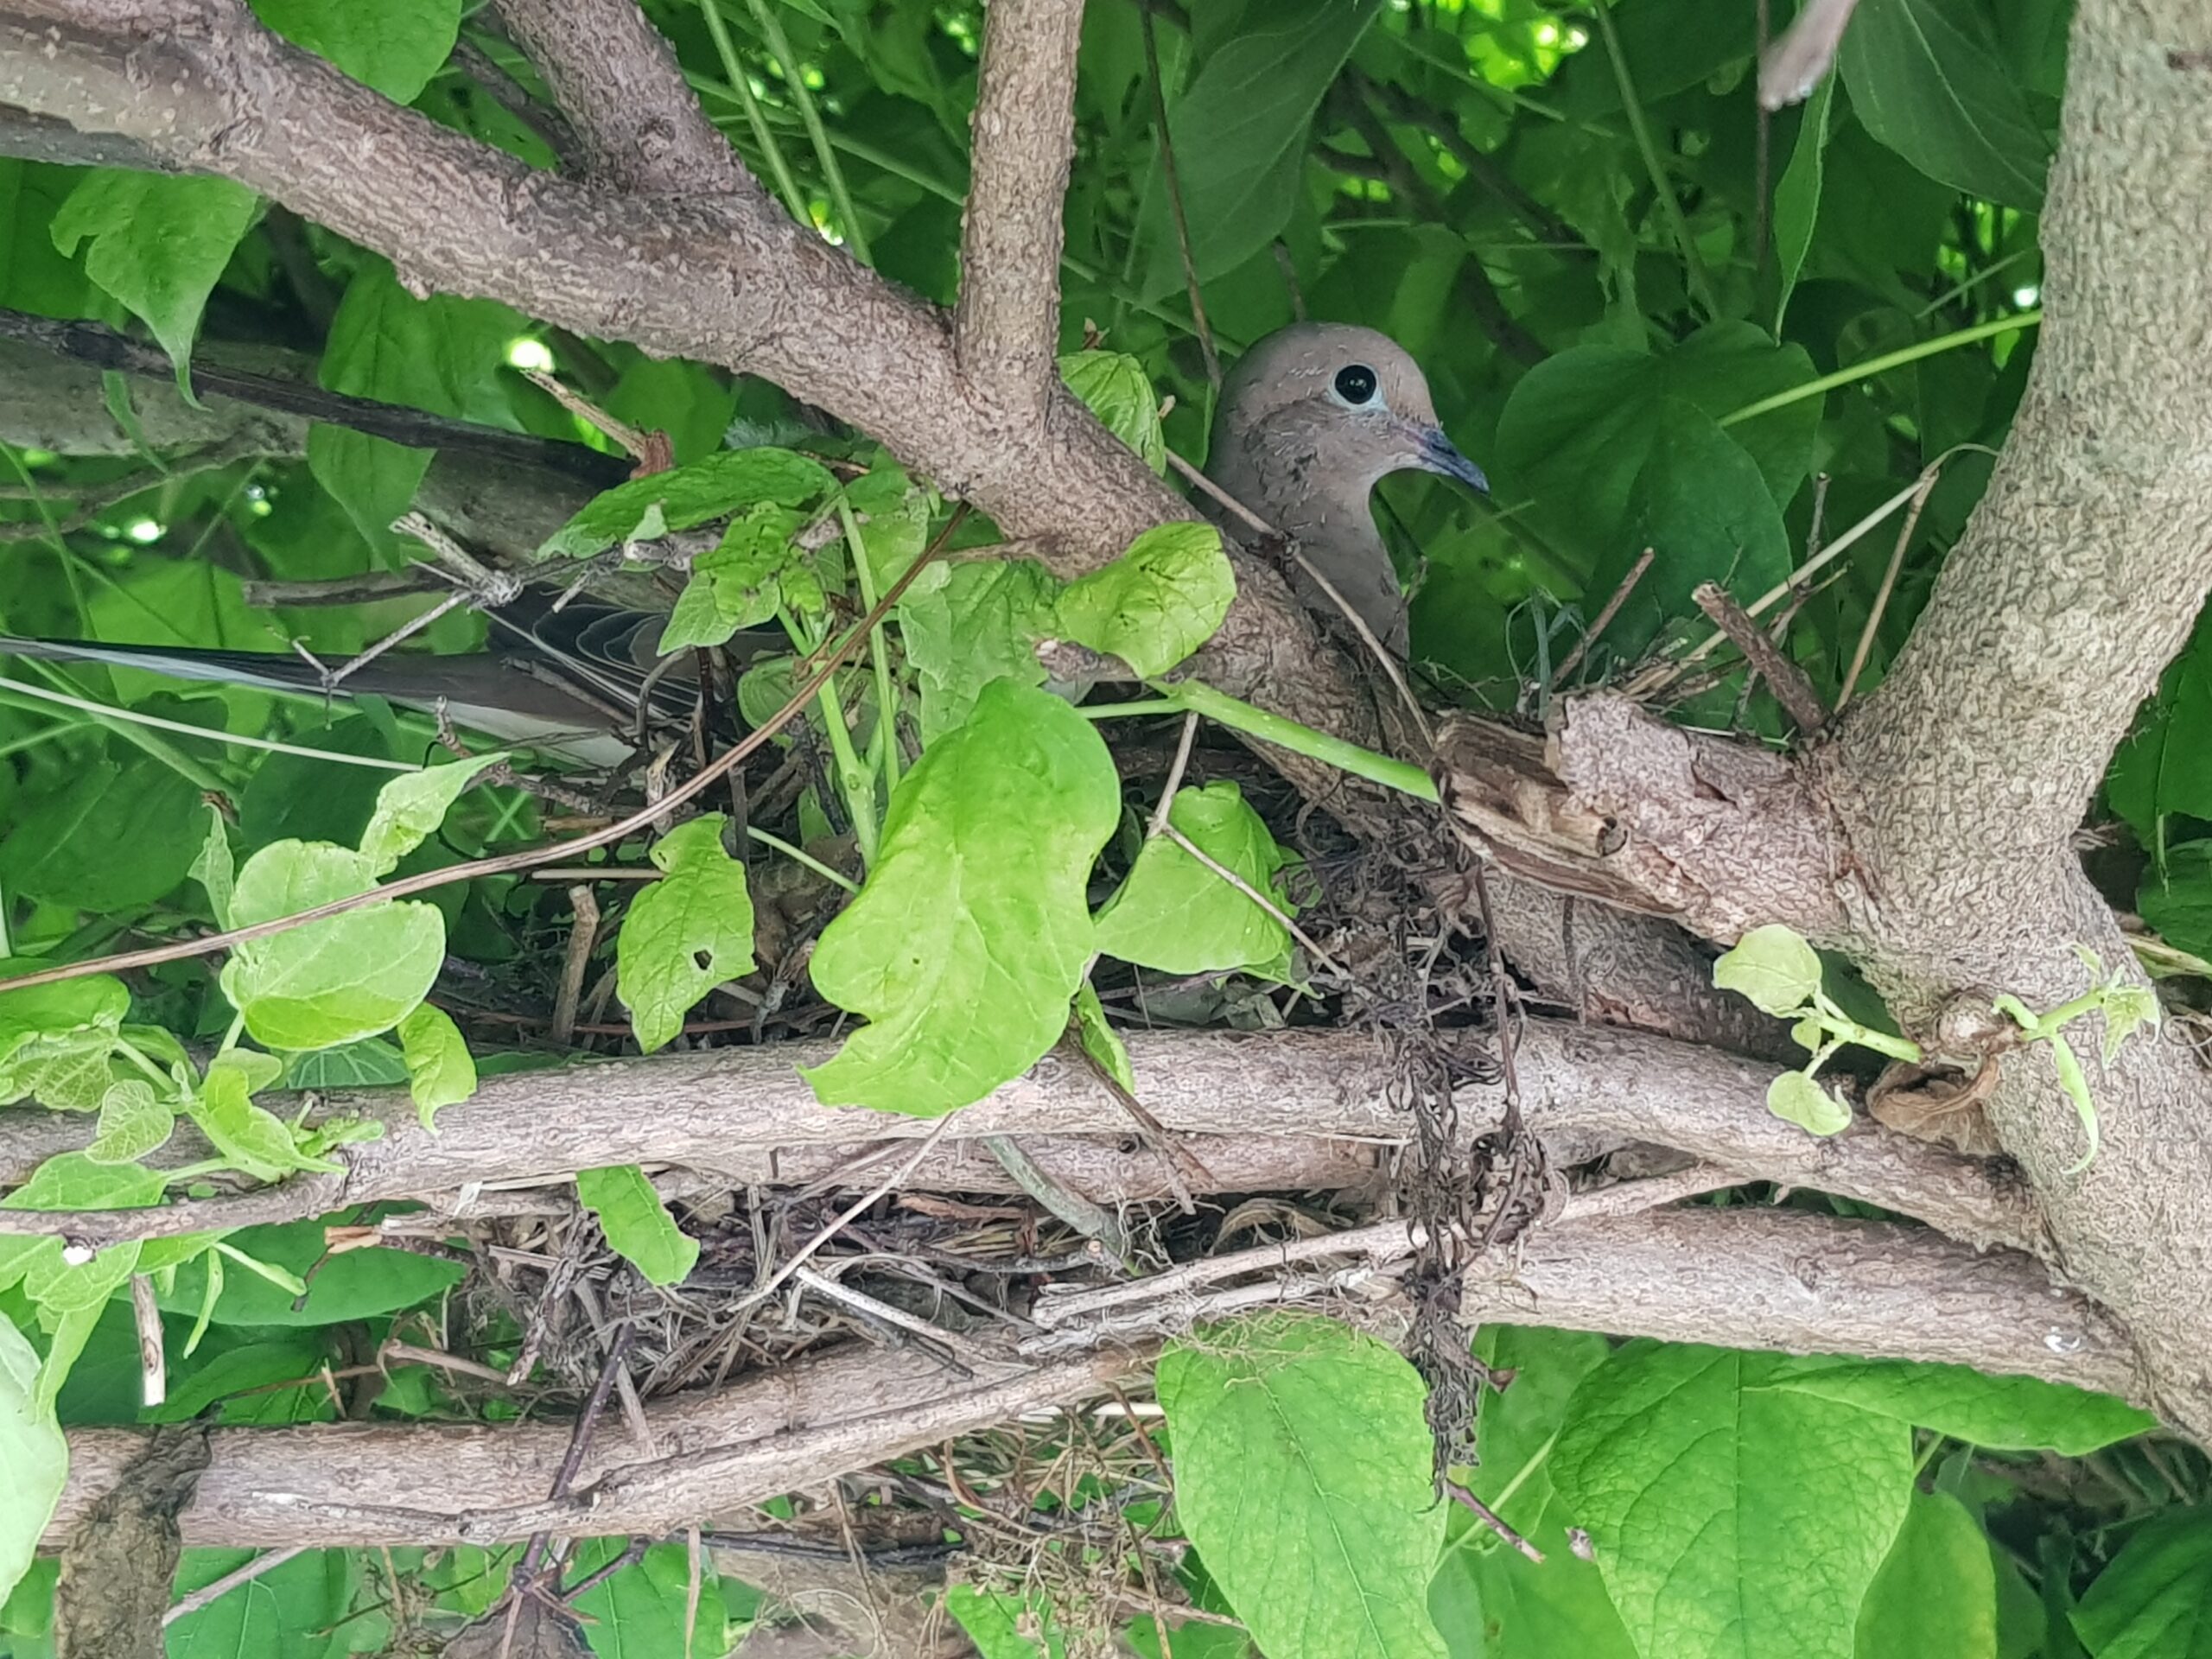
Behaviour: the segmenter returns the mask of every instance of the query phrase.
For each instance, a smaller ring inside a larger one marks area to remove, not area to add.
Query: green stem
[[[812,215],[751,87],[749,77],[737,54],[720,11],[719,0],[700,0],[703,16],[729,83],[729,88],[744,111],[756,143],[764,156],[788,210],[801,225],[812,226]]]
[[[884,626],[880,623],[870,631],[869,643],[878,701],[877,726],[887,795],[897,787],[899,773],[896,714],[898,704],[893,682]],[[842,491],[837,496],[836,505],[851,557],[865,612],[873,613],[879,600],[878,588],[858,522]]]
[[[785,84],[808,133],[842,226],[845,241],[861,264],[873,264],[864,232],[810,89],[804,84],[803,71],[791,51],[785,30],[768,0],[750,0],[751,10],[771,51],[782,68]]]
[[[1187,712],[1183,704],[1169,699],[1155,699],[1093,705],[1086,704],[1078,707],[1077,712],[1087,719],[1096,721],[1112,718],[1173,715]]]
[[[833,674],[822,686],[817,696],[838,775],[839,788],[853,821],[855,836],[865,862],[873,868],[877,849],[877,826],[874,808],[874,773],[855,751]],[[814,648],[789,612],[779,613],[786,630],[804,656]]]
[[[841,887],[849,893],[857,894],[860,889],[858,885],[829,865],[782,838],[748,823],[746,832],[751,838],[799,863]]]
[[[1997,335],[2038,325],[2043,313],[2038,308],[1913,345],[1847,367],[1746,405],[1721,418],[1719,423],[1725,428],[1835,389],[1858,384],[1901,366]]]
[[[1591,10],[1604,41],[1634,138],[1684,262],[1688,284],[1694,297],[1708,319],[1719,317],[1719,310],[1707,272],[1678,200],[1669,180],[1631,77],[1609,10],[1611,0],[1593,0]]]
[[[116,736],[137,747],[204,791],[228,795],[231,786],[207,766],[132,718],[86,700],[73,699],[73,704]],[[29,696],[0,695],[0,703],[41,709],[35,688],[24,687]],[[44,663],[26,659],[26,666],[60,686],[70,684],[67,677]]]
[[[1240,701],[1193,679],[1170,683],[1147,682],[1147,687],[1185,711],[1194,711],[1223,725],[1433,804],[1440,798],[1433,781],[1422,768],[1346,741]]]

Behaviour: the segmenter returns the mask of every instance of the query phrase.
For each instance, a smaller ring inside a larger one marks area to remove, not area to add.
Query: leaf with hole
[[[728,856],[721,842],[727,817],[707,813],[678,827],[653,847],[650,856],[664,876],[640,890],[624,918],[617,941],[618,992],[628,1009],[639,1046],[648,1053],[663,1046],[680,1033],[685,1014],[715,986],[753,972],[753,910],[743,865]]]

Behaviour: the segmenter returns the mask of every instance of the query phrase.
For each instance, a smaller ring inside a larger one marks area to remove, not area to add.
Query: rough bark
[[[455,1193],[485,1184],[567,1180],[582,1168],[630,1162],[692,1169],[733,1184],[833,1183],[863,1189],[888,1175],[932,1123],[820,1106],[796,1068],[827,1059],[832,1045],[801,1044],[629,1060],[484,1079],[477,1094],[423,1129],[405,1089],[318,1092],[312,1119],[358,1116],[381,1123],[382,1137],[336,1149],[345,1175],[307,1177],[266,1192],[115,1212],[0,1211],[0,1230],[57,1231],[87,1242],[296,1219],[365,1203]],[[1524,1114],[1562,1166],[1629,1142],[1666,1145],[1738,1175],[1828,1192],[1914,1215],[1967,1243],[2038,1247],[2038,1222],[2018,1185],[1989,1166],[1869,1124],[1825,1141],[1772,1117],[1764,1103],[1770,1069],[1719,1052],[1624,1031],[1534,1020],[1523,1029],[1516,1055]],[[1364,1184],[1376,1154],[1404,1144],[1413,1127],[1389,1100],[1390,1065],[1377,1040],[1357,1032],[1128,1033],[1138,1099],[1211,1172],[1216,1190],[1299,1190]],[[989,1135],[1020,1136],[1039,1161],[1100,1202],[1164,1197],[1171,1184],[1160,1159],[1116,1145],[1130,1133],[1126,1111],[1082,1068],[1055,1056],[957,1116],[950,1136],[903,1184],[915,1189],[1005,1191],[1007,1179],[981,1144]],[[83,1146],[95,1126],[80,1115],[0,1114],[0,1184],[22,1181],[47,1155]],[[1503,1109],[1502,1086],[1464,1084],[1458,1094],[1464,1135],[1493,1128]],[[155,1160],[180,1165],[206,1154],[188,1124]],[[308,1102],[270,1096],[271,1109],[289,1116]]]

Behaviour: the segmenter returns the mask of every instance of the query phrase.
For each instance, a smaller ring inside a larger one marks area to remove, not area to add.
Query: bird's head
[[[1319,475],[1306,480],[1331,494],[1362,498],[1385,475],[1404,470],[1421,470],[1451,477],[1487,493],[1484,473],[1456,448],[1440,426],[1425,378],[1411,357],[1388,336],[1371,329],[1342,323],[1297,323],[1268,336],[1246,353],[1224,381],[1215,427],[1215,454],[1237,445],[1294,457]]]

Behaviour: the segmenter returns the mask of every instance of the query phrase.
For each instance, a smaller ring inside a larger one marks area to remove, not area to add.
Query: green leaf
[[[2080,1173],[2093,1162],[2100,1147],[2100,1129],[2097,1112],[2082,1068],[2067,1039],[2060,1033],[2051,1032],[2047,1039],[2058,1078],[2075,1109],[2088,1141],[2082,1158],[2063,1173],[2069,1175]]]
[[[229,845],[226,825],[222,814],[211,804],[207,807],[209,822],[207,838],[190,865],[188,874],[200,884],[208,899],[212,913],[219,927],[228,930],[232,893],[235,883],[235,861]]]
[[[63,1490],[68,1466],[68,1447],[51,1406],[38,1407],[40,1359],[34,1347],[3,1315],[0,1315],[0,1465],[9,1475],[0,1485],[0,1599],[4,1599],[32,1565],[39,1541]]]
[[[2030,1377],[1987,1376],[1961,1365],[1817,1357],[1774,1361],[1773,1376],[1798,1393],[1848,1405],[1993,1450],[2019,1451],[2049,1450],[2068,1457],[2080,1457],[2157,1427],[2156,1418],[2113,1397]]]
[[[613,1659],[683,1659],[687,1621],[693,1637],[688,1659],[721,1659],[729,1644],[724,1631],[728,1615],[721,1581],[710,1567],[702,1575],[695,1593],[686,1548],[681,1541],[655,1545],[634,1565],[623,1568],[575,1600],[576,1610],[595,1622],[586,1627],[594,1651]],[[586,1540],[574,1554],[577,1578],[598,1572],[622,1553],[625,1540]],[[476,1569],[493,1580],[488,1563]]]
[[[356,1581],[350,1551],[309,1550],[253,1579],[251,1587],[231,1592],[178,1619],[163,1632],[167,1659],[242,1659],[242,1655],[267,1656],[269,1659],[334,1659],[346,1646],[326,1635],[346,1618]],[[194,1549],[184,1552],[175,1581],[178,1595],[187,1594],[240,1568],[256,1552],[243,1550]]]
[[[1297,206],[1314,111],[1380,7],[1376,0],[1278,0],[1245,14],[1170,105],[1168,118],[1190,238],[1190,257],[1200,282],[1211,282],[1264,251],[1281,232]],[[1147,302],[1182,291],[1184,266],[1163,186],[1149,188],[1140,236],[1147,254],[1141,291]]]
[[[1275,977],[1287,969],[1291,938],[1281,923],[1164,836],[1147,839],[1127,880],[1096,915],[1096,949],[1105,954],[1172,974],[1188,975],[1257,968]],[[1169,811],[1169,823],[1204,852],[1291,913],[1294,909],[1276,880],[1287,857],[1233,781],[1223,780],[1199,789],[1179,789]]]
[[[83,1149],[86,1159],[99,1165],[130,1163],[144,1158],[167,1142],[175,1128],[175,1112],[169,1105],[158,1100],[151,1085],[143,1079],[127,1078],[110,1084],[102,1099],[96,1139]]]
[[[2041,207],[2051,148],[2002,60],[1985,12],[1943,0],[1861,0],[1841,42],[1838,64],[1855,111],[1868,132],[1932,179],[1960,191],[2032,213]]]
[[[2113,809],[2128,822],[2145,847],[2158,844],[2158,817],[2179,813],[2212,820],[2212,743],[2204,740],[2212,728],[2212,620],[2200,624],[2190,644],[2161,676],[2158,695],[2145,706],[2133,736],[2115,753],[2109,773],[2107,793]]]
[[[270,30],[330,61],[335,67],[398,104],[412,103],[447,60],[457,40],[462,0],[251,0],[255,12]]]
[[[270,1048],[300,1050],[334,1046],[388,1031],[423,1001],[443,962],[444,925],[442,913],[427,903],[379,903],[238,945],[221,971],[220,986],[255,1039]],[[236,925],[251,925],[368,891],[374,884],[372,867],[360,853],[321,843],[283,841],[260,850],[240,870],[232,906]]]
[[[505,363],[508,342],[528,329],[519,315],[499,302],[438,295],[419,301],[402,289],[388,263],[378,258],[365,262],[348,286],[331,324],[319,371],[324,388],[515,430],[518,426],[509,397],[514,377]],[[309,432],[308,458],[312,475],[344,508],[372,546],[398,556],[390,524],[410,505],[431,459],[429,452],[319,423]]]
[[[969,1585],[955,1585],[946,1592],[944,1607],[973,1641],[982,1659],[1054,1659],[1065,1654],[1065,1643],[1058,1631],[1049,1628],[1049,1614],[1040,1598],[1024,1599],[1007,1592],[981,1591]],[[1042,1647],[1027,1630],[1044,1632],[1046,1644]]]
[[[0,839],[0,881],[11,893],[93,912],[124,912],[150,903],[170,892],[188,874],[199,847],[200,792],[189,780],[148,756],[137,755],[120,764],[103,758],[83,768],[67,786],[14,813],[6,837]]]
[[[29,975],[51,964],[27,959],[0,959],[0,1066],[35,1038],[62,1037],[83,1032],[117,1033],[130,1007],[130,993],[123,982],[112,976],[102,974],[13,990],[5,989],[6,976]]]
[[[1432,1442],[1423,1414],[1424,1386],[1410,1365],[1389,1348],[1330,1319],[1276,1315],[1213,1330],[1171,1348],[1159,1360],[1155,1383],[1174,1439],[1178,1516],[1257,1645],[1276,1659],[1444,1659],[1445,1646],[1427,1612],[1426,1596],[1446,1518],[1431,1487]]]
[[[1770,1081],[1766,1096],[1768,1108],[1775,1116],[1822,1137],[1840,1134],[1849,1126],[1853,1117],[1849,1108],[1804,1071],[1791,1071],[1780,1074]]]
[[[1643,1659],[1853,1659],[1853,1627],[1859,1606],[1903,1521],[1913,1480],[1910,1434],[1901,1423],[1791,1389],[1766,1357],[1692,1346],[1637,1342],[1619,1351],[1578,1389],[1549,1464],[1564,1505],[1588,1531],[1613,1601]]]
[[[665,1045],[681,1031],[683,1017],[714,987],[753,972],[753,911],[743,865],[728,856],[722,847],[723,814],[705,814],[679,826],[654,846],[650,856],[665,875],[644,888],[632,903],[617,938],[618,991],[630,1013],[639,1044],[648,1053]]]
[[[178,387],[191,400],[188,369],[192,346],[207,298],[261,209],[258,196],[226,179],[99,169],[88,172],[52,221],[51,232],[56,249],[68,256],[83,242],[86,270],[91,280],[145,321],[175,365]]]
[[[1073,708],[1044,692],[999,680],[983,690],[968,721],[932,745],[892,796],[875,862],[860,894],[823,931],[810,965],[815,987],[830,1001],[871,1020],[832,1059],[806,1074],[821,1100],[936,1116],[979,1099],[1025,1071],[1058,1041],[1094,946],[1084,882],[1119,817],[1119,782],[1103,739]]]
[[[1041,566],[1030,561],[974,561],[925,569],[899,602],[899,612],[903,639],[920,689],[919,734],[925,749],[967,721],[983,687],[1000,678],[1040,687],[1048,677],[1034,654],[1037,640],[1056,631],[1057,585]]]
[[[1145,461],[1156,474],[1164,475],[1166,465],[1165,436],[1159,412],[1160,400],[1139,359],[1128,353],[1089,349],[1059,357],[1058,368],[1063,379],[1106,428]]]
[[[1913,1493],[1903,1527],[1858,1611],[1856,1654],[1859,1659],[1998,1659],[1996,1579],[1989,1540],[1974,1516],[1957,1498],[1947,1493]]]
[[[392,1084],[410,1080],[404,1052],[390,1042],[377,1039],[366,1039],[332,1048],[293,1054],[288,1059],[285,1076],[287,1086],[296,1089],[353,1089]]]
[[[1775,188],[1772,213],[1773,247],[1780,279],[1774,332],[1780,334],[1791,294],[1805,264],[1817,220],[1835,79],[1825,75],[1806,104],[1789,162]]]
[[[1156,527],[1141,534],[1118,560],[1069,584],[1058,601],[1056,613],[1062,631],[1078,644],[1122,660],[1142,678],[1160,675],[1198,649],[1217,629],[1235,595],[1235,582],[1217,528],[1202,524],[1178,523]]]
[[[372,876],[379,877],[391,871],[404,856],[439,829],[449,808],[478,774],[505,756],[495,753],[469,758],[394,777],[379,789],[375,810],[359,841],[359,850]]]
[[[758,504],[798,510],[820,502],[836,486],[834,477],[818,461],[789,450],[766,447],[718,452],[689,466],[628,481],[599,495],[539,547],[538,558],[584,557],[639,537],[690,529]]]
[[[242,1230],[223,1241],[290,1283],[276,1282],[232,1261],[225,1273],[213,1314],[215,1323],[227,1326],[315,1326],[373,1318],[435,1301],[464,1277],[464,1268],[454,1262],[386,1248],[359,1249],[327,1256],[324,1225],[318,1220]],[[208,1263],[223,1258],[203,1255],[180,1267],[169,1288],[157,1288],[157,1302],[165,1313],[196,1315],[208,1290]],[[312,1268],[315,1275],[302,1295],[299,1283]]]
[[[2072,1613],[2072,1624],[2094,1659],[2212,1659],[2212,1510],[2202,1506],[2159,1516],[2134,1535],[2093,1583]]]
[[[581,1171],[575,1178],[579,1201],[598,1218],[609,1247],[627,1260],[652,1283],[665,1286],[682,1283],[697,1262],[699,1243],[682,1232],[639,1166],[630,1164]]]
[[[1787,1017],[1811,1001],[1821,984],[1822,967],[1817,954],[1804,938],[1785,925],[1768,924],[1751,930],[1713,963],[1713,978],[1716,988],[1737,992],[1768,1014]]]
[[[1124,1088],[1134,1094],[1137,1085],[1127,1046],[1117,1031],[1109,1023],[1096,989],[1088,979],[1078,988],[1073,1002],[1079,1042],[1084,1052]]]
[[[805,522],[805,515],[772,501],[745,506],[732,520],[719,545],[697,557],[687,583],[664,628],[658,649],[663,656],[683,647],[721,645],[739,630],[769,620],[785,601],[781,580],[798,560],[791,538]]]
[[[398,1030],[412,1098],[423,1128],[433,1130],[435,1116],[440,1109],[467,1100],[477,1090],[477,1072],[464,1038],[451,1018],[437,1007],[424,1001],[399,1022]]]
[[[234,1049],[219,1055],[207,1067],[200,1093],[186,1103],[185,1110],[221,1154],[256,1179],[270,1181],[296,1169],[337,1173],[343,1166],[306,1155],[297,1146],[291,1130],[279,1119],[249,1099],[257,1077],[247,1065],[233,1063]]]

